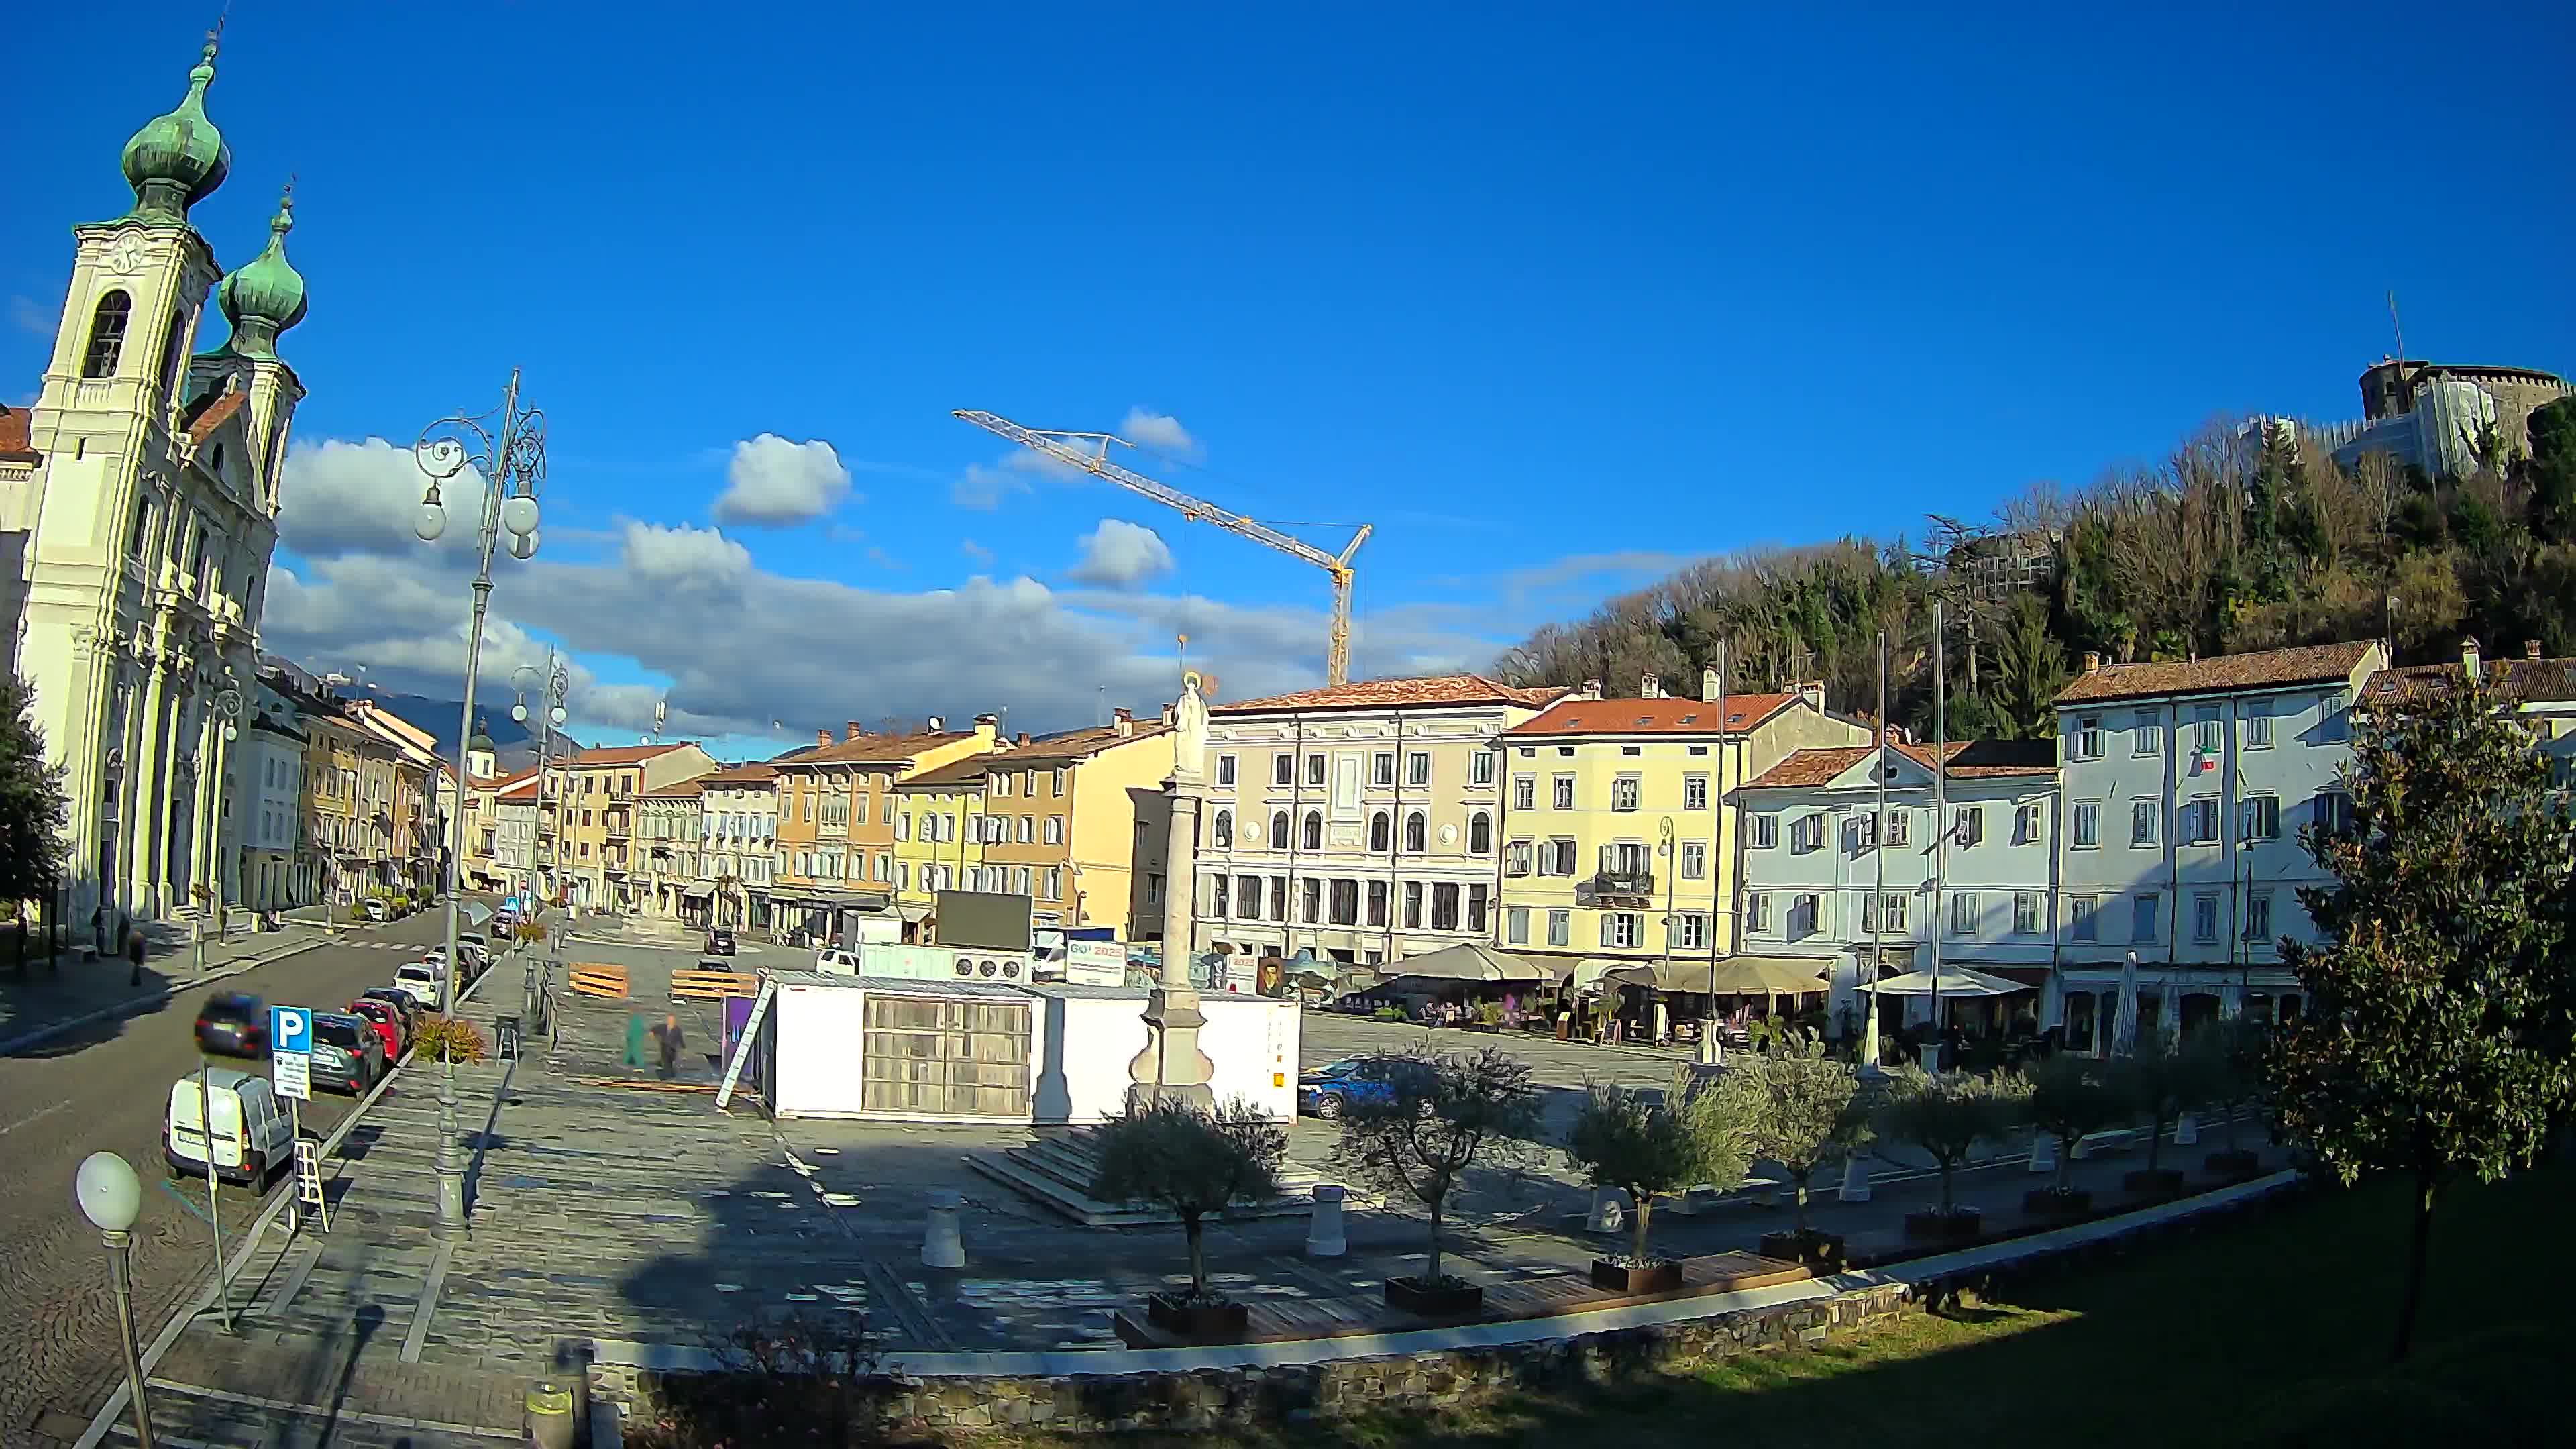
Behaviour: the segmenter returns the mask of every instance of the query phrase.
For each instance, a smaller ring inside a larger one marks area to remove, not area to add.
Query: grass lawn
[[[1830,1347],[1715,1362],[1619,1391],[1516,1398],[1467,1416],[1436,1420],[1417,1415],[1279,1428],[1259,1435],[1122,1437],[1122,1447],[1242,1444],[1257,1449],[1358,1449],[1402,1445],[1649,1449],[1733,1442],[1813,1448],[2066,1442],[2083,1449],[2130,1445],[2576,1444],[2559,1392],[2576,1386],[2576,1335],[2566,1327],[2576,1251],[2564,1234],[2576,1170],[2560,1165],[2495,1186],[2454,1189],[2437,1217],[2427,1298],[2409,1363],[2388,1364],[2408,1221],[2403,1187],[2320,1193],[2262,1218],[2033,1285],[2013,1302],[1980,1303],[1951,1318],[1920,1316]],[[1102,1442],[1043,1436],[974,1441],[1032,1447]]]

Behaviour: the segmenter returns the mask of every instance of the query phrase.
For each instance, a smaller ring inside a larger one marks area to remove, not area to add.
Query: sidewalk
[[[129,985],[133,970],[126,957],[109,955],[83,960],[67,949],[54,967],[32,956],[24,976],[0,969],[0,1052],[15,1050],[82,1024],[154,1003],[171,993],[330,941],[336,933],[322,924],[291,920],[278,932],[256,932],[247,913],[234,912],[234,927],[228,938],[207,938],[201,972],[194,943],[181,931],[159,922],[139,926],[148,948],[140,986]]]

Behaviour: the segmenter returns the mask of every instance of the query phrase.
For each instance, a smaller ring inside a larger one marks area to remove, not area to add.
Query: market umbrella
[[[1704,964],[1687,967],[1678,972],[1675,989],[1704,992],[1716,995],[1767,995],[1804,994],[1828,990],[1828,984],[1809,962],[1787,958],[1755,956],[1736,956],[1718,962],[1712,975]]]
[[[1937,975],[1937,992],[1943,998],[2001,996],[2034,989],[2019,982],[1957,967],[1942,967]],[[1936,978],[1933,972],[1917,970],[1860,984],[1857,989],[1881,994],[1931,997],[1936,991]]]
[[[1476,942],[1462,942],[1433,952],[1388,963],[1380,969],[1386,977],[1471,982],[1536,982],[1546,979],[1546,973],[1533,962]]]

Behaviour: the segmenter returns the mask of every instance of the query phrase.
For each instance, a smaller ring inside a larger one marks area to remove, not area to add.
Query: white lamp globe
[[[508,550],[513,557],[522,560],[532,557],[537,550],[539,540],[537,532],[513,533],[508,545]]]
[[[424,542],[433,542],[443,534],[445,523],[443,507],[437,501],[424,501],[415,513],[415,534]]]
[[[539,524],[539,509],[537,501],[533,496],[522,494],[508,497],[502,505],[501,516],[504,527],[515,536],[533,534]]]
[[[559,727],[566,723],[568,716],[567,710],[562,705],[556,705],[549,711],[549,717],[552,724]]]
[[[527,721],[528,713],[526,705],[522,702],[513,704],[511,711],[511,717],[514,722],[523,724]]]
[[[120,1155],[107,1151],[94,1152],[82,1162],[76,1173],[76,1201],[91,1223],[103,1231],[118,1232],[129,1230],[138,1216],[141,1198],[139,1180],[134,1170]]]

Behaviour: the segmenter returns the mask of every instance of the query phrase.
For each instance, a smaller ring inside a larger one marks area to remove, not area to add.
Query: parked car
[[[505,943],[513,940],[517,918],[513,912],[503,911],[496,914],[488,927],[487,936],[490,941]]]
[[[388,1062],[399,1060],[407,1043],[411,1027],[409,1018],[402,1010],[383,1000],[363,996],[347,1003],[350,1014],[364,1018],[374,1025],[382,1040],[385,1057]]]
[[[393,982],[394,987],[406,992],[427,1011],[443,1010],[445,974],[441,966],[423,961],[404,964],[397,969]]]
[[[821,973],[851,976],[863,974],[862,959],[858,952],[827,946],[817,950],[816,970]]]
[[[197,1043],[204,1051],[238,1056],[261,1057],[268,1053],[269,1010],[259,996],[241,992],[222,992],[210,997],[193,1023]]]
[[[383,1042],[374,1022],[359,1016],[339,1013],[315,1014],[312,1025],[311,1077],[314,1082],[344,1090],[353,1096],[364,1092],[384,1075],[388,1062]]]
[[[262,1188],[273,1172],[293,1162],[292,1124],[267,1079],[232,1069],[211,1069],[202,1074],[204,1096],[211,1096],[211,1114],[201,1095],[201,1074],[182,1075],[173,1083],[164,1115],[164,1159],[172,1177],[204,1176],[208,1159],[207,1128],[211,1115],[212,1159],[219,1179]]]
[[[734,933],[731,929],[718,927],[710,930],[706,936],[705,954],[731,956],[738,952]]]
[[[385,900],[377,898],[370,898],[362,903],[361,910],[367,920],[376,923],[386,922],[391,916]]]
[[[1390,1099],[1403,1078],[1396,1073],[1418,1070],[1408,1063],[1370,1057],[1343,1059],[1302,1074],[1298,1089],[1298,1110],[1328,1120],[1339,1117],[1347,1103],[1380,1101]]]
[[[395,987],[387,986],[367,989],[361,994],[361,999],[377,1000],[395,1008],[402,1018],[404,1025],[404,1039],[407,1043],[411,1035],[417,1032],[423,1010],[420,1003],[407,992]]]
[[[490,968],[491,954],[485,943],[461,936],[458,942],[459,955],[471,977],[478,977]]]

